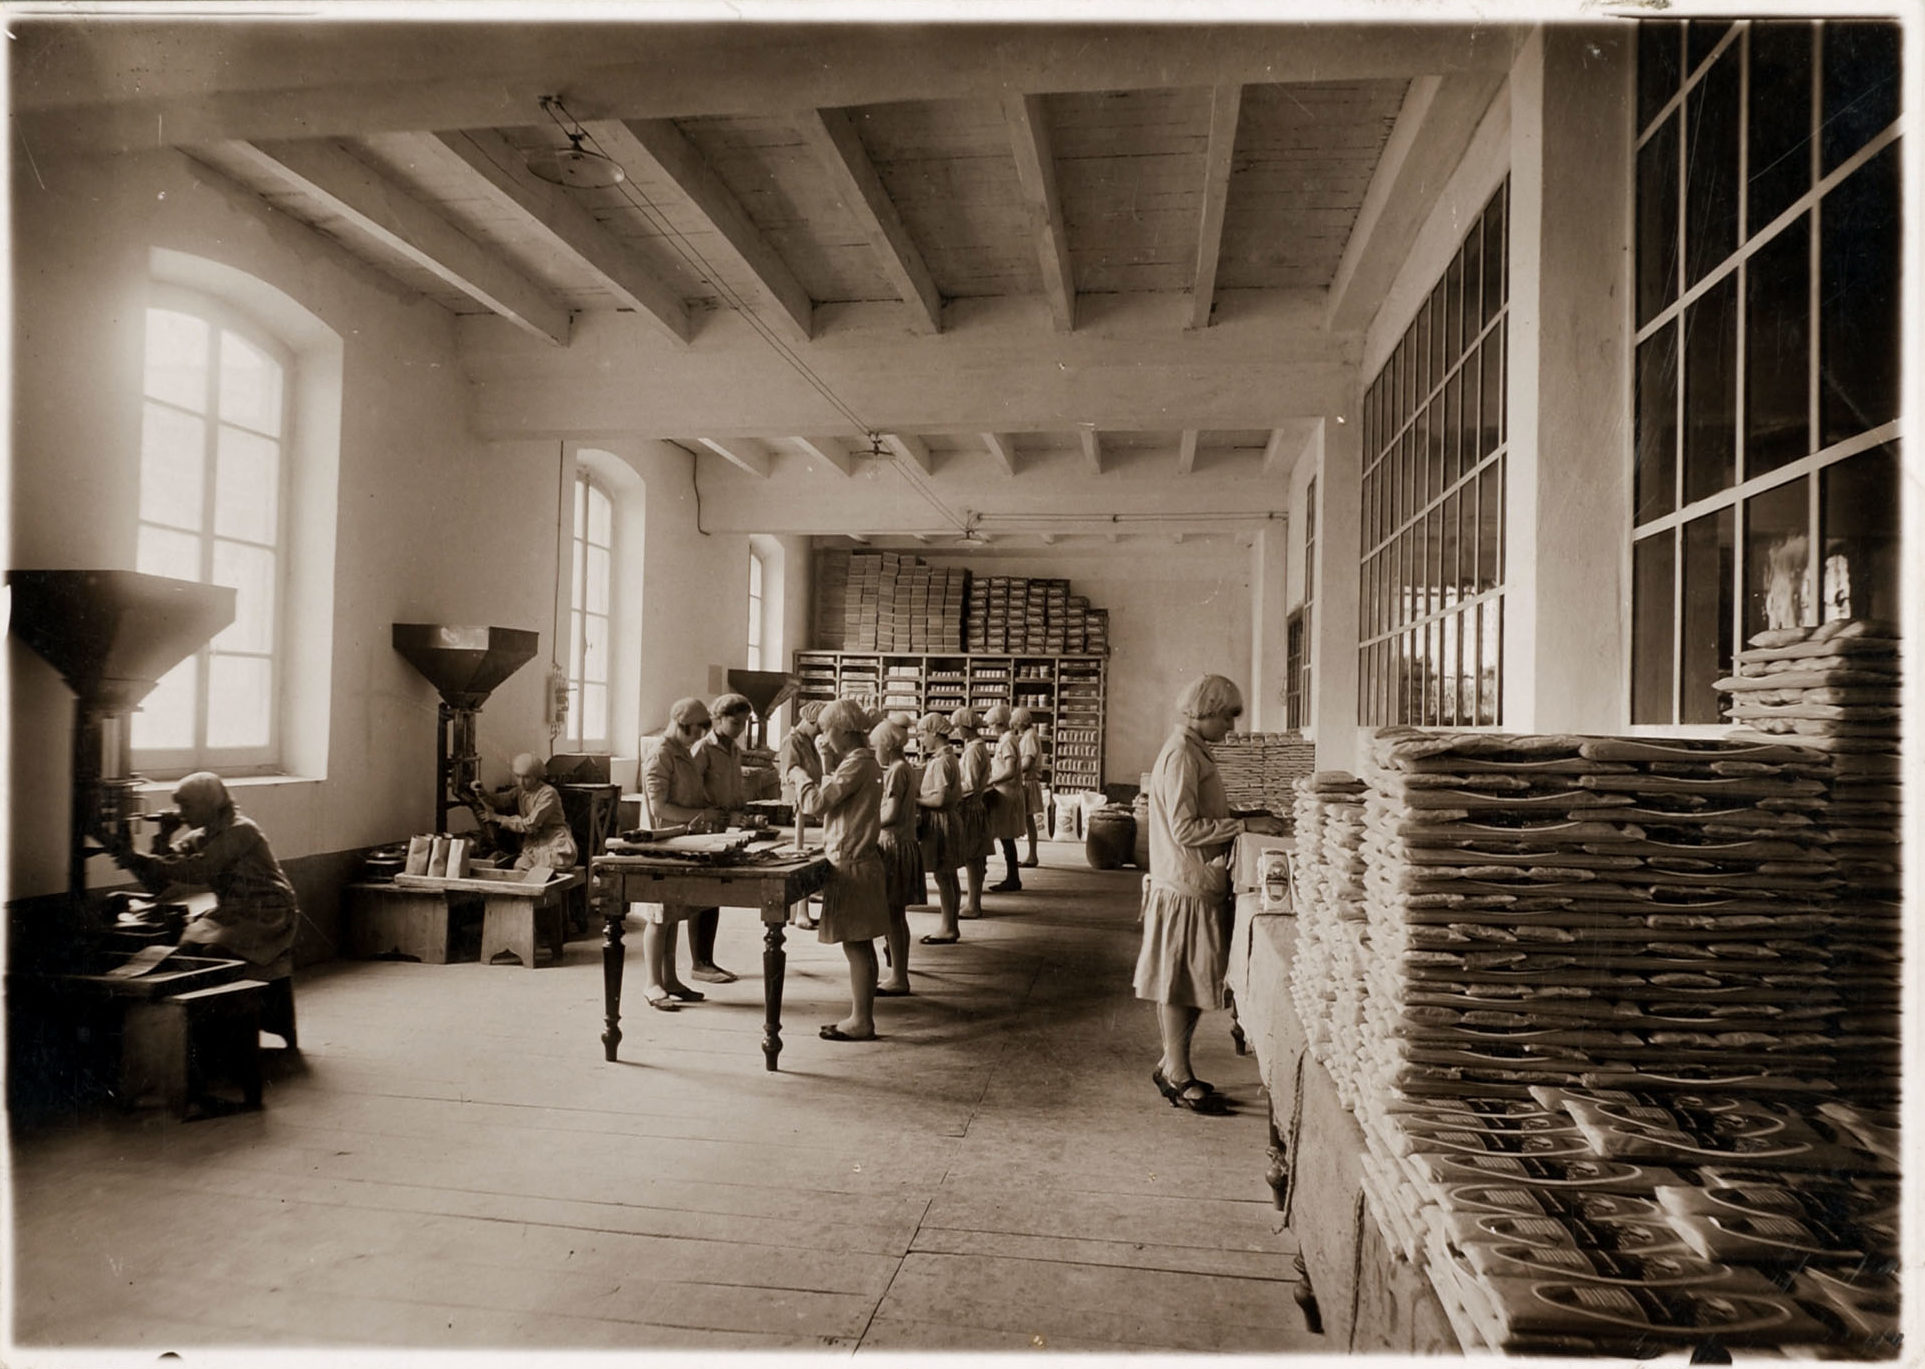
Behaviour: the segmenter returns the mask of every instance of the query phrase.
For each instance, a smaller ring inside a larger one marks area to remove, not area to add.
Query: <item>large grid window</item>
[[[1317,480],[1313,476],[1307,484],[1304,503],[1304,550],[1303,597],[1299,609],[1288,619],[1286,644],[1286,727],[1299,731],[1309,723],[1313,653],[1311,634],[1317,586]]]
[[[609,686],[613,548],[613,506],[609,496],[584,469],[577,469],[573,493],[573,538],[566,740],[576,751],[602,751],[609,746]]]
[[[1890,22],[1643,21],[1638,33],[1635,420],[1633,488],[1631,718],[1637,724],[1710,724],[1720,721],[1716,679],[1729,671],[1737,644],[1759,631],[1849,617],[1896,618],[1900,316],[1899,26]]]
[[[1508,309],[1507,182],[1493,195],[1364,397],[1363,440],[1360,690],[1359,716],[1368,725],[1490,726],[1501,722],[1505,417],[1505,355]]]
[[[764,565],[762,555],[751,549],[749,557],[747,669],[763,670],[764,584]]]
[[[146,311],[136,568],[146,573],[228,586],[236,589],[235,617],[229,626],[163,678],[134,716],[130,738],[142,768],[158,774],[210,767],[231,773],[272,769],[279,763],[282,607],[290,354],[275,340],[230,308],[206,296],[157,287],[156,303]]]

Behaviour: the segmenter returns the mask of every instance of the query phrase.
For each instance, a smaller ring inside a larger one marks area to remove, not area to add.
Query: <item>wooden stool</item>
[[[449,898],[444,892],[397,888],[393,884],[357,883],[347,886],[347,954],[355,958],[397,957],[432,964],[443,964],[449,961],[450,919]]]
[[[489,896],[486,901],[479,959],[482,964],[492,963],[496,955],[505,951],[514,954],[525,968],[536,968],[537,937],[552,950],[554,964],[560,964],[565,955],[566,911],[562,898],[552,896],[539,900],[525,897]]]
[[[239,1085],[244,1107],[259,1108],[263,1099],[259,1051],[262,1010],[270,986],[260,981],[240,980],[147,1003],[129,1004],[125,1015],[120,1100],[129,1107],[155,1101],[184,1117],[192,1104],[209,1098],[209,1086],[217,1081]]]
[[[265,981],[260,1026],[263,1031],[281,1037],[289,1050],[298,1050],[298,1045],[293,986],[291,975],[282,976]]]

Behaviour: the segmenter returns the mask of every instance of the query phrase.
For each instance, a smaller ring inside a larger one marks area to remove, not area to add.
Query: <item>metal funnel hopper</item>
[[[540,636],[536,631],[491,627],[467,627],[397,623],[392,625],[392,644],[434,685],[444,702],[454,708],[479,709],[494,689],[537,654]]]
[[[7,573],[11,592],[11,632],[53,665],[77,695],[83,710],[126,711],[143,699],[167,673],[234,620],[236,592],[233,588],[119,570],[14,570]]]
[[[757,718],[767,720],[771,715],[772,711],[794,693],[797,686],[795,678],[787,672],[728,669],[726,678],[730,689],[749,699]]]

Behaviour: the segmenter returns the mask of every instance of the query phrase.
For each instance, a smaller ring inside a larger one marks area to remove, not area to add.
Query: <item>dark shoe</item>
[[[663,993],[664,994],[647,996],[646,1001],[650,1007],[660,1011],[669,1012],[678,1011],[678,1005],[671,994]]]
[[[1000,893],[1021,891],[1022,887],[1019,881],[1009,880],[1007,879],[989,887],[985,892]]]
[[[906,988],[902,989],[878,986],[875,991],[876,997],[893,997],[910,996],[911,990]]]
[[[835,1023],[822,1026],[819,1030],[819,1036],[824,1040],[844,1042],[872,1041],[877,1038],[873,1034],[866,1036],[855,1036],[844,1033]]]
[[[1173,1106],[1208,1115],[1225,1115],[1229,1110],[1225,1099],[1202,1081],[1193,1078],[1180,1084],[1169,1081],[1158,1066],[1152,1073],[1153,1081],[1161,1094]]]
[[[1033,856],[1021,860],[1019,864],[1019,868],[1039,868],[1040,861]]]
[[[928,934],[920,938],[921,943],[927,945],[943,945],[954,944],[960,941],[960,935],[955,935]]]
[[[678,986],[667,991],[667,996],[680,1002],[694,1003],[704,1001],[706,996],[702,992],[694,990],[685,986]]]
[[[714,965],[691,966],[690,975],[704,982],[719,983],[729,983],[736,982],[737,978],[733,973]]]

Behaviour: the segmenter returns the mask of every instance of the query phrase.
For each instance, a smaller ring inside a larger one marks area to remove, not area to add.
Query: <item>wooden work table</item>
[[[606,1025],[602,1037],[606,1060],[615,1061],[622,1033],[619,1026],[621,989],[625,960],[624,923],[628,903],[643,902],[694,907],[745,907],[758,909],[765,927],[764,972],[765,1026],[763,1046],[767,1071],[775,1071],[782,1046],[780,1020],[786,959],[785,932],[790,906],[824,887],[831,868],[820,852],[788,852],[785,859],[764,859],[754,863],[709,865],[659,856],[612,854],[595,857],[590,868],[604,911],[603,965]]]

